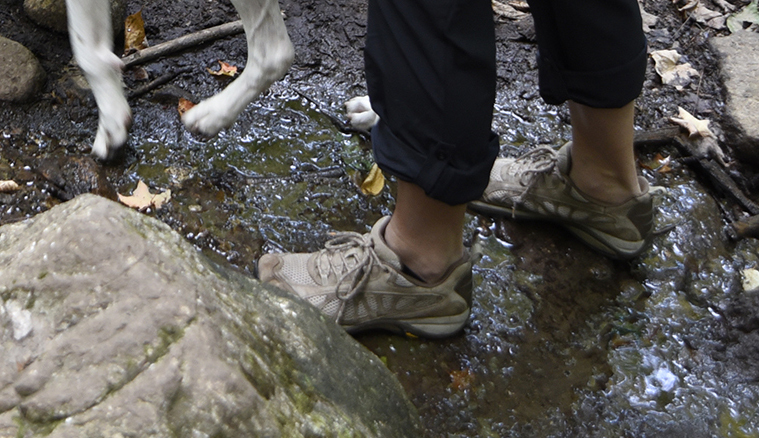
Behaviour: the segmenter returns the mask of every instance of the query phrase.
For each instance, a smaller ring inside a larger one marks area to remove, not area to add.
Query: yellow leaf
[[[118,200],[127,206],[141,210],[144,210],[151,207],[158,209],[171,198],[171,191],[169,190],[160,194],[151,194],[147,185],[140,180],[136,188],[131,196],[127,196],[118,194]]]
[[[207,67],[207,71],[211,74],[217,76],[227,76],[234,77],[237,73],[237,67],[229,64],[225,62],[219,60],[220,69],[215,71]]]
[[[127,17],[125,21],[125,49],[124,47],[125,54],[135,51],[141,50],[148,47],[148,45],[144,28],[144,22],[140,11]]]
[[[360,186],[361,191],[366,195],[370,195],[375,196],[379,194],[384,187],[385,181],[384,175],[375,162],[369,172],[369,173]]]
[[[710,122],[709,120],[699,120],[681,107],[678,107],[679,113],[679,117],[670,117],[671,121],[689,130],[689,137],[701,137],[706,138],[715,136],[710,130],[708,126]]]

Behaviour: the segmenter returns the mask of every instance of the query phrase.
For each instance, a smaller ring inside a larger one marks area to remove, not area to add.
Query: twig
[[[674,143],[683,155],[690,158],[683,160],[708,176],[714,186],[736,201],[743,208],[751,214],[755,215],[759,214],[759,206],[746,196],[725,171],[711,159],[699,156],[698,151],[686,140],[679,136],[674,138]]]
[[[195,32],[139,51],[121,59],[127,68],[136,65],[150,61],[169,54],[217,39],[237,34],[244,31],[241,20],[232,22]]]
[[[177,76],[184,73],[191,71],[193,69],[190,67],[185,67],[175,71],[165,74],[148,83],[129,92],[128,97],[130,99],[138,97],[151,91],[156,88],[167,83],[172,80]]]
[[[680,127],[670,127],[649,131],[635,131],[634,144],[637,147],[652,146],[656,146],[670,144],[680,135]]]

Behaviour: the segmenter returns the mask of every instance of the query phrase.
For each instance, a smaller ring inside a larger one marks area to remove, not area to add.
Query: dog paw
[[[126,109],[122,111],[121,115],[109,118],[101,118],[99,121],[98,131],[94,140],[91,153],[102,160],[107,161],[114,158],[119,149],[126,143],[128,136],[128,131],[132,121],[131,112],[127,106]]]
[[[182,115],[181,120],[188,130],[195,134],[207,137],[212,137],[218,134],[221,130],[226,128],[234,122],[238,114],[237,113],[231,114],[229,108],[224,105],[220,105],[220,100],[213,97],[196,105]]]
[[[352,126],[357,129],[370,130],[379,120],[379,116],[372,110],[369,97],[367,96],[359,96],[351,99],[345,103],[348,118]]]

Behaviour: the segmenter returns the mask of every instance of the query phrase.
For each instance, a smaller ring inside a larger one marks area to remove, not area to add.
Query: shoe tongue
[[[376,222],[371,231],[371,237],[373,241],[375,252],[379,258],[383,262],[388,265],[399,271],[402,269],[402,265],[398,257],[387,245],[384,238],[385,229],[390,219],[390,216],[385,216]]]
[[[571,169],[571,152],[572,142],[568,142],[563,146],[561,147],[557,153],[557,167],[560,173],[564,175],[568,176]]]

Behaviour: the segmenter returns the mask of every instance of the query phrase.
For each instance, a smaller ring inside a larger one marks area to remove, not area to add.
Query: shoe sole
[[[370,330],[384,330],[403,335],[408,334],[420,337],[431,338],[445,338],[460,332],[466,324],[469,318],[470,310],[468,309],[460,314],[441,317],[434,317],[410,319],[406,320],[400,319],[380,319],[354,325],[341,325],[348,333],[353,334]]]
[[[565,228],[581,241],[600,253],[613,259],[626,260],[633,258],[640,254],[648,244],[650,239],[646,239],[635,241],[627,241],[595,229],[568,224],[560,219],[546,216],[517,208],[497,206],[480,201],[471,201],[468,206],[472,211],[490,216],[512,218],[519,220],[536,220],[552,222]]]

